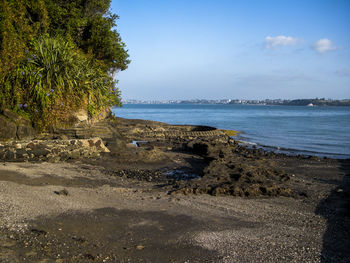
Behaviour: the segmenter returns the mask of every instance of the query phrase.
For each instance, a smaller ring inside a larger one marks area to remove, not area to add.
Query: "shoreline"
[[[350,258],[348,234],[350,227],[349,188],[350,161],[346,160],[311,158],[306,159],[264,152],[239,146],[218,130],[203,131],[200,126],[172,125],[150,121],[115,118],[83,131],[76,128],[74,135],[100,135],[109,151],[92,158],[70,159],[64,162],[2,162],[0,166],[0,262],[129,262],[186,262],[345,262]],[[190,180],[185,175],[196,174],[199,178]],[[134,146],[132,141],[148,141]],[[68,136],[62,131],[57,136]],[[113,136],[108,137],[108,131],[113,131]],[[258,184],[258,188],[252,186]]]
[[[190,123],[194,123],[198,125],[207,125],[223,129],[237,129],[241,131],[241,136],[238,140],[248,141],[266,147],[287,149],[286,154],[289,151],[294,154],[311,155],[316,155],[320,157],[338,158],[345,159],[350,158],[349,145],[349,137],[347,131],[350,128],[347,121],[350,112],[346,109],[338,110],[318,110],[310,115],[308,110],[289,110],[284,107],[280,109],[270,110],[257,109],[253,108],[245,109],[238,107],[232,109],[218,105],[187,105],[181,106],[173,105],[126,105],[125,109],[113,109],[114,113],[127,118],[154,119],[165,122],[177,124]],[[281,122],[281,127],[275,126],[277,122]],[[161,112],[161,114],[153,115],[157,111]],[[209,113],[210,118],[204,117]],[[276,118],[277,115],[286,117]],[[340,119],[336,116],[345,116]],[[333,120],[332,116],[337,119]],[[339,122],[339,124],[333,122]]]
[[[349,156],[345,154],[327,153],[321,152],[317,152],[306,150],[302,150],[287,148],[285,148],[277,146],[265,145],[254,142],[241,140],[237,136],[238,140],[237,141],[243,145],[249,148],[258,149],[262,149],[263,151],[270,152],[277,154],[288,155],[286,156],[295,157],[308,158],[317,157],[323,159],[348,160],[349,160],[350,156]]]

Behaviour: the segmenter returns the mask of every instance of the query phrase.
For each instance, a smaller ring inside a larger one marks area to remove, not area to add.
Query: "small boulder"
[[[13,139],[16,137],[16,133],[17,129],[16,124],[5,117],[0,115],[0,140],[8,140]]]
[[[58,195],[62,195],[67,196],[69,194],[67,190],[65,189],[58,191],[54,191],[54,193]]]
[[[18,139],[22,140],[28,138],[33,138],[35,135],[35,131],[31,125],[19,124],[17,128],[17,135]]]

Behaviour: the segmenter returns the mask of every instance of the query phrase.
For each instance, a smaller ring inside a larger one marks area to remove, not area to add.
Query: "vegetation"
[[[350,104],[350,100],[327,100],[323,98],[318,98],[314,99],[298,99],[285,102],[284,105],[299,106],[303,106],[311,104],[317,106],[349,106]]]
[[[30,119],[37,128],[44,129],[65,122],[70,113],[78,109],[85,108],[92,117],[111,105],[120,105],[120,94],[112,75],[120,70],[125,70],[129,63],[127,51],[118,33],[114,29],[117,16],[109,13],[110,0],[0,0],[0,108],[9,108]]]
[[[225,134],[231,137],[234,136],[236,136],[240,133],[238,131],[230,130],[224,130]]]

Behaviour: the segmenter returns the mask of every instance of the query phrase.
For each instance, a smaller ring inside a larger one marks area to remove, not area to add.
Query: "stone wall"
[[[43,140],[21,141],[6,142],[0,143],[0,160],[5,161],[46,161],[53,162],[64,161],[70,159],[86,158],[99,156],[101,152],[109,152],[108,148],[104,144],[100,138],[96,137],[95,138],[85,139],[57,140]]]

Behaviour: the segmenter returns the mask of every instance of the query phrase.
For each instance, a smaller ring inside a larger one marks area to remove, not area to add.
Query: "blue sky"
[[[350,98],[350,1],[344,0],[223,0],[112,0],[112,11],[121,17],[117,22],[117,29],[126,45],[132,61],[127,70],[119,73],[117,77],[123,99],[165,100],[170,99],[220,99],[307,98],[323,97],[330,98]]]

